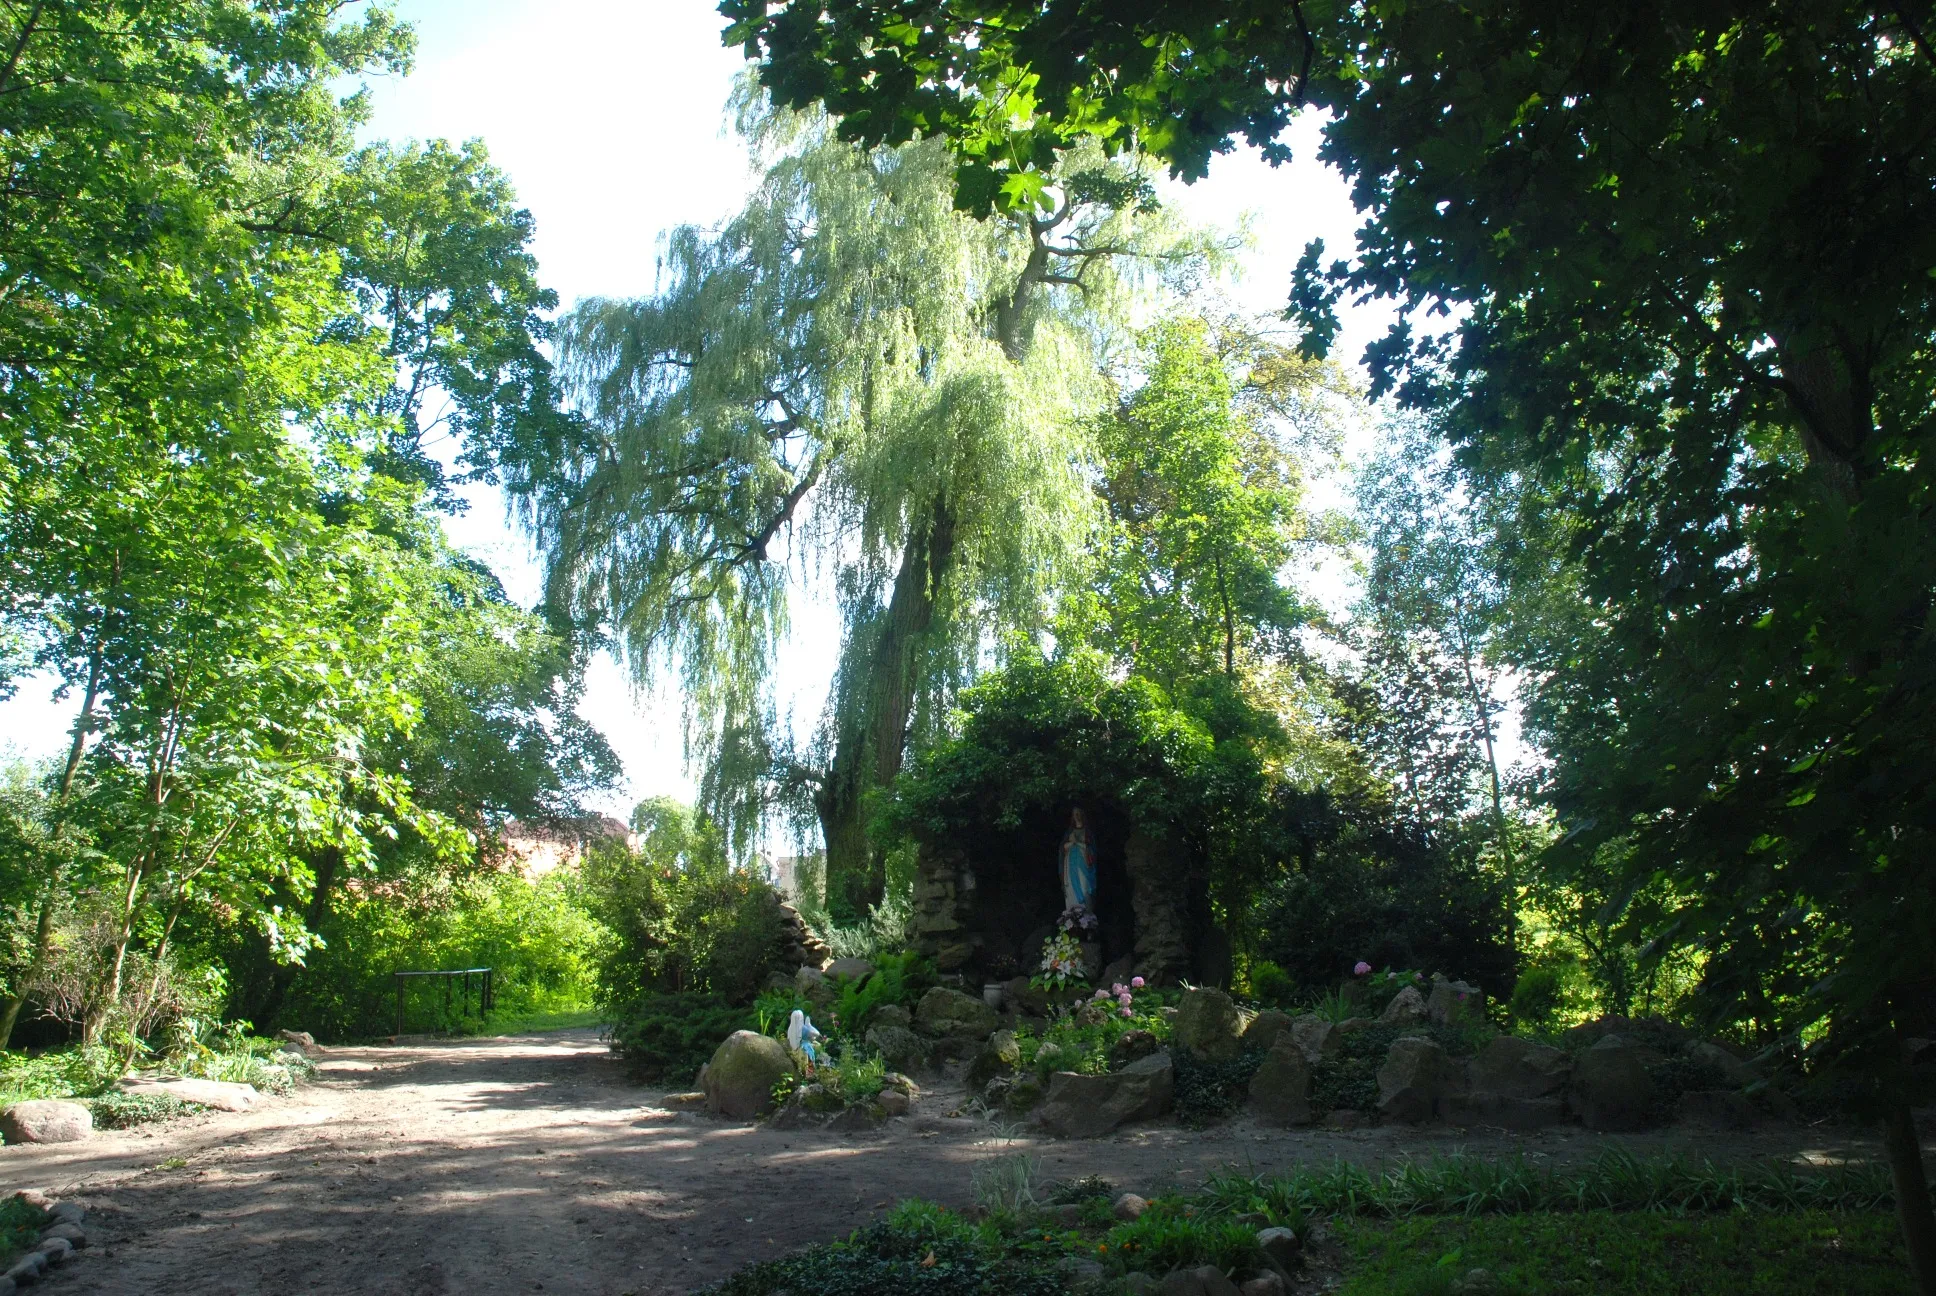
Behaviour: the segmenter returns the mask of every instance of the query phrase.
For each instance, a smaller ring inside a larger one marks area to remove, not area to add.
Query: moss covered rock
[[[792,1062],[785,1047],[779,1041],[752,1031],[742,1030],[735,1032],[720,1044],[703,1073],[702,1084],[710,1111],[742,1119],[762,1114],[773,1106],[772,1091],[777,1083],[792,1071]]]

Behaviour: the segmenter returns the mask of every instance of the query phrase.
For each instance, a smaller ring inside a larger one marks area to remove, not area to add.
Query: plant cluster
[[[1025,1028],[1015,1030],[1023,1070],[1032,1071],[1044,1083],[1053,1071],[1072,1071],[1084,1074],[1102,1074],[1117,1068],[1121,1055],[1118,1046],[1125,1037],[1137,1032],[1147,1033],[1161,1043],[1170,1037],[1170,1024],[1160,1009],[1175,998],[1173,994],[1146,990],[1125,1004],[1121,998],[1112,1001],[1113,1009],[1103,1007],[1109,993],[1057,1016],[1038,1033]]]
[[[648,993],[615,1010],[610,1031],[611,1048],[646,1081],[668,1085],[687,1085],[717,1049],[721,1041],[736,1030],[753,1029],[757,1024],[747,1007],[734,1005],[717,995],[700,991]]]
[[[10,1267],[19,1254],[31,1248],[45,1219],[45,1213],[20,1197],[10,1195],[0,1200],[0,1271]]]
[[[1055,934],[1045,943],[1038,973],[1030,980],[1037,988],[1058,992],[1068,989],[1077,983],[1086,981],[1082,946],[1085,940],[1093,939],[1099,921],[1086,905],[1075,905],[1065,910],[1058,918]]]

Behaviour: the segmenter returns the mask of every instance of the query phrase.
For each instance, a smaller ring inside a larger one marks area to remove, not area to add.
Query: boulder
[[[1485,1021],[1485,998],[1483,992],[1477,987],[1465,982],[1435,978],[1427,1003],[1427,1016],[1433,1023],[1457,1027],[1462,1026],[1482,1025]]]
[[[64,1238],[42,1237],[32,1249],[44,1255],[50,1265],[58,1265],[64,1263],[73,1253],[75,1249],[70,1241]]]
[[[1178,1004],[1172,1027],[1172,1042],[1196,1057],[1218,1063],[1233,1061],[1243,1049],[1242,1042],[1246,1024],[1243,1015],[1228,994],[1216,989],[1193,989],[1185,992]]]
[[[1675,1105],[1675,1119],[1681,1123],[1721,1130],[1748,1130],[1758,1123],[1758,1113],[1753,1103],[1737,1089],[1722,1090],[1688,1090],[1680,1094]]]
[[[1103,968],[1098,979],[1098,984],[1107,987],[1120,983],[1127,984],[1134,975],[1134,955],[1125,954]]]
[[[1120,1069],[1129,1063],[1159,1051],[1163,1045],[1157,1036],[1148,1030],[1137,1029],[1126,1032],[1110,1047],[1109,1058],[1112,1069]]]
[[[996,1030],[971,1061],[965,1080],[971,1090],[980,1090],[993,1078],[1016,1069],[1021,1064],[1021,1051],[1013,1031]]]
[[[1275,1042],[1279,1035],[1293,1028],[1294,1023],[1289,1014],[1276,1010],[1266,1010],[1257,1014],[1244,1030],[1241,1046],[1244,1050],[1268,1050]]]
[[[1220,1269],[1207,1265],[1191,1269],[1177,1269],[1165,1275],[1155,1289],[1158,1296],[1242,1296],[1238,1288]]]
[[[1569,1092],[1569,1103],[1588,1128],[1598,1131],[1638,1130],[1654,1123],[1657,1117],[1658,1092],[1647,1067],[1660,1056],[1654,1051],[1616,1034],[1609,1034],[1579,1055],[1573,1070]]]
[[[1040,1081],[1032,1074],[1023,1074],[1014,1079],[1003,1098],[1003,1102],[1009,1111],[1020,1113],[1029,1111],[1042,1101],[1045,1091]]]
[[[1738,1089],[1747,1087],[1760,1077],[1756,1068],[1723,1045],[1710,1041],[1697,1041],[1686,1049],[1685,1056],[1718,1076],[1728,1085]]]
[[[1137,1194],[1125,1192],[1117,1197],[1112,1204],[1112,1214],[1116,1219],[1126,1222],[1131,1222],[1141,1217],[1148,1209],[1148,1203],[1146,1199]]]
[[[90,1110],[83,1104],[61,1100],[41,1099],[15,1103],[0,1113],[0,1133],[6,1144],[72,1142],[86,1139],[92,1134],[93,1124]]]
[[[929,1036],[979,1040],[986,1038],[996,1030],[1000,1023],[998,1014],[982,1000],[950,988],[938,986],[929,990],[920,1000],[914,1014],[916,1029]]]
[[[1566,1105],[1561,1097],[1522,1097],[1475,1089],[1464,1093],[1454,1092],[1447,1097],[1443,1113],[1446,1120],[1460,1126],[1483,1126],[1519,1132],[1528,1132],[1560,1124],[1566,1120]]]
[[[1377,1074],[1380,1115],[1387,1121],[1418,1123],[1440,1118],[1446,1114],[1448,1098],[1464,1086],[1461,1070],[1438,1043],[1419,1037],[1403,1037],[1393,1042]]]
[[[278,1031],[277,1038],[300,1049],[305,1056],[319,1055],[324,1051],[309,1032],[286,1030]]]
[[[866,1045],[880,1055],[889,1066],[899,1070],[915,1069],[925,1065],[930,1054],[930,1045],[926,1039],[905,1026],[878,1023],[869,1027],[864,1036]]]
[[[879,1005],[868,1019],[869,1026],[895,1026],[912,1029],[912,1014],[904,1005],[893,1003]]]
[[[1291,1228],[1273,1227],[1261,1230],[1256,1234],[1257,1247],[1276,1273],[1286,1281],[1291,1280],[1292,1270],[1298,1263],[1302,1248],[1302,1242]]]
[[[238,1112],[251,1110],[262,1102],[263,1096],[252,1085],[211,1080],[168,1078],[152,1079],[130,1077],[121,1081],[118,1086],[124,1092],[132,1094],[167,1094],[183,1101],[218,1110]]]
[[[1378,1019],[1379,1025],[1414,1026],[1424,1024],[1428,1018],[1426,998],[1414,987],[1406,986],[1395,995]]]
[[[1308,1124],[1313,1118],[1309,1098],[1311,1074],[1308,1060],[1290,1033],[1280,1033],[1252,1078],[1249,1087],[1249,1105],[1261,1121],[1280,1126]]]
[[[703,1086],[709,1109],[716,1113],[740,1119],[755,1117],[769,1110],[773,1104],[772,1090],[781,1079],[792,1072],[792,1062],[784,1045],[777,1040],[749,1030],[733,1032],[716,1050],[703,1073]]]
[[[1004,1000],[1012,1012],[1039,1017],[1049,1015],[1053,999],[1051,992],[1035,985],[1025,976],[1016,976],[1003,984]]]
[[[1084,1075],[1067,1071],[1055,1072],[1050,1078],[1048,1094],[1035,1119],[1047,1132],[1064,1137],[1098,1137],[1125,1123],[1159,1116],[1170,1109],[1174,1091],[1174,1071],[1169,1052],[1160,1052],[1130,1064],[1121,1071],[1100,1075]]]
[[[88,1245],[88,1237],[79,1224],[70,1222],[56,1222],[40,1231],[40,1239],[59,1238],[66,1240],[74,1249],[85,1249]]]
[[[86,1216],[86,1209],[77,1202],[71,1201],[63,1201],[46,1208],[47,1216],[56,1223],[72,1224],[78,1226],[84,1223]],[[34,1190],[23,1190],[18,1196],[26,1197]]]
[[[794,987],[797,993],[815,1008],[823,1010],[835,1001],[835,989],[818,966],[804,965],[797,970],[794,981]]]
[[[913,1100],[908,1094],[897,1089],[883,1089],[876,1100],[889,1117],[905,1116],[912,1110]]]
[[[30,1286],[37,1282],[51,1265],[46,1254],[38,1251],[30,1251],[23,1255],[9,1268],[5,1272],[4,1278],[19,1286]]]
[[[1471,1089],[1518,1099],[1546,1098],[1563,1093],[1573,1064],[1560,1049],[1511,1036],[1502,1035],[1489,1040],[1471,1060],[1469,1069]]]
[[[1291,1026],[1291,1034],[1308,1061],[1314,1064],[1335,1057],[1340,1050],[1345,1032],[1336,1024],[1314,1014],[1305,1014],[1294,1019]]]
[[[1287,1289],[1284,1281],[1276,1272],[1262,1271],[1240,1285],[1240,1296],[1284,1296]]]
[[[831,1131],[850,1134],[875,1132],[888,1119],[889,1113],[883,1105],[877,1102],[850,1104],[832,1117],[826,1124],[826,1128]]]
[[[824,968],[823,974],[826,978],[858,981],[874,973],[876,969],[874,964],[865,958],[849,957],[834,960]]]

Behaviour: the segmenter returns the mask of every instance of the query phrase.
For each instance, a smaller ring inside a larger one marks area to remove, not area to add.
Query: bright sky
[[[716,224],[732,212],[754,181],[740,147],[723,128],[723,105],[743,59],[719,43],[720,20],[707,0],[398,0],[395,7],[419,34],[417,66],[410,78],[374,82],[370,139],[482,139],[534,215],[541,276],[567,306],[587,296],[639,296],[652,292],[660,237],[676,224]],[[1197,221],[1232,229],[1249,212],[1255,243],[1226,291],[1239,306],[1259,312],[1282,309],[1294,263],[1310,237],[1323,237],[1333,256],[1350,248],[1355,221],[1342,179],[1311,161],[1316,124],[1306,121],[1293,130],[1299,162],[1274,170],[1249,154],[1220,159],[1204,182],[1164,195]],[[643,795],[693,795],[684,765],[676,691],[636,691],[616,661],[597,662],[582,711],[603,730],[625,763],[626,781],[598,807],[622,816]],[[795,602],[795,641],[783,655],[779,686],[801,732],[811,730],[834,668],[838,625],[828,604]],[[447,524],[454,540],[490,562],[515,598],[532,605],[539,591],[539,573],[527,540],[508,523],[496,492],[479,489],[468,514]],[[73,704],[52,701],[48,680],[27,680],[13,700],[0,705],[0,748],[35,757],[64,748]],[[1349,312],[1339,358],[1356,357],[1390,316],[1376,308]]]

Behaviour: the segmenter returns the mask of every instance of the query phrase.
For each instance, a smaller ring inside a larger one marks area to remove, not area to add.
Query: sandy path
[[[96,1245],[39,1290],[170,1296],[282,1296],[310,1292],[477,1296],[532,1291],[668,1296],[720,1278],[742,1264],[846,1232],[905,1195],[966,1205],[972,1165],[1014,1151],[1036,1155],[1047,1178],[1097,1173],[1145,1193],[1232,1165],[1260,1170],[1343,1157],[1361,1161],[1466,1148],[1569,1160],[1593,1156],[1615,1140],[1567,1129],[1527,1137],[1459,1131],[1269,1132],[1242,1121],[1200,1133],[1154,1127],[1084,1144],[1014,1137],[985,1122],[945,1116],[961,1096],[939,1083],[907,1118],[874,1138],[760,1129],[655,1108],[660,1093],[629,1085],[592,1030],[328,1051],[317,1082],[248,1114],[212,1114],[145,1131],[103,1133],[85,1144],[0,1148],[0,1189],[40,1186],[86,1202]],[[1670,1133],[1624,1141],[1728,1160],[1767,1155],[1837,1158],[1874,1152],[1851,1132],[1784,1129],[1753,1136]]]

